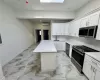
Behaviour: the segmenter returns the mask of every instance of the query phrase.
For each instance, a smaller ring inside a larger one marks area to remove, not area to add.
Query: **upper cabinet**
[[[51,29],[52,35],[68,35],[68,29],[69,25],[65,23],[52,23],[52,25]]]
[[[80,21],[82,21],[80,19],[72,22],[70,22],[69,30],[69,34],[70,36],[74,36],[78,37],[80,25]]]
[[[58,30],[59,24],[55,23],[52,23],[51,27],[51,31],[52,35],[57,35],[58,34]]]
[[[80,23],[81,27],[87,27],[88,25],[88,17],[84,17],[86,18],[82,18]]]
[[[100,12],[95,12],[97,13],[94,13],[86,17],[81,19],[81,24],[80,22],[81,26],[81,27],[85,27],[94,26],[98,25],[100,14]]]
[[[69,35],[68,29],[70,26],[70,24],[68,23],[65,24],[64,33],[65,35]]]
[[[94,26],[98,25],[99,22],[100,12],[96,12],[96,13],[90,15],[89,17],[88,26]]]
[[[91,37],[92,39],[92,36],[96,36],[94,37],[93,38],[94,38],[98,40],[100,40],[100,12],[95,12],[97,13],[94,13],[90,15],[80,19],[76,20],[66,23],[52,23],[51,32],[52,34],[50,35],[66,35],[79,37],[79,33],[81,30],[82,35],[84,33],[87,35]],[[90,28],[88,29],[87,30],[87,34],[86,34],[86,30],[84,28],[84,31],[79,29],[82,28],[83,30],[84,26],[86,28]],[[97,27],[94,29],[92,28]]]

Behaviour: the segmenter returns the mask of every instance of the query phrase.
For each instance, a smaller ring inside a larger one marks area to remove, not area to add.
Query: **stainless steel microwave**
[[[89,27],[84,27],[79,29],[79,36],[82,37],[87,37],[96,38],[96,37],[98,26],[91,26]]]

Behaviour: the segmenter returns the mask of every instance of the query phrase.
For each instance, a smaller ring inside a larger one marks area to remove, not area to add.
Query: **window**
[[[65,1],[63,0],[40,0],[41,3],[63,3]]]

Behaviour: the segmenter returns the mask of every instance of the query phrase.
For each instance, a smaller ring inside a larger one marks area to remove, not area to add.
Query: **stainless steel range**
[[[82,73],[82,71],[84,60],[85,52],[99,52],[99,51],[92,49],[88,47],[81,45],[83,46],[73,46],[72,52],[72,56],[71,60],[74,65],[75,65],[78,70],[78,71]]]

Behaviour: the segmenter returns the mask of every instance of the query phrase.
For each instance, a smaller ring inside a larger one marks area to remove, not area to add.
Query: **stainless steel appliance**
[[[96,37],[98,26],[91,26],[89,27],[84,27],[79,29],[79,36],[82,37],[87,37],[96,38]]]
[[[69,58],[70,54],[69,55],[70,51],[69,53],[70,49],[70,44],[66,43],[66,53]]]
[[[2,44],[1,34],[0,37],[0,44]]]
[[[78,71],[82,73],[82,71],[84,60],[85,52],[100,52],[98,51],[85,46],[73,46],[72,51],[72,56],[71,60],[74,65],[75,65],[78,70]]]

